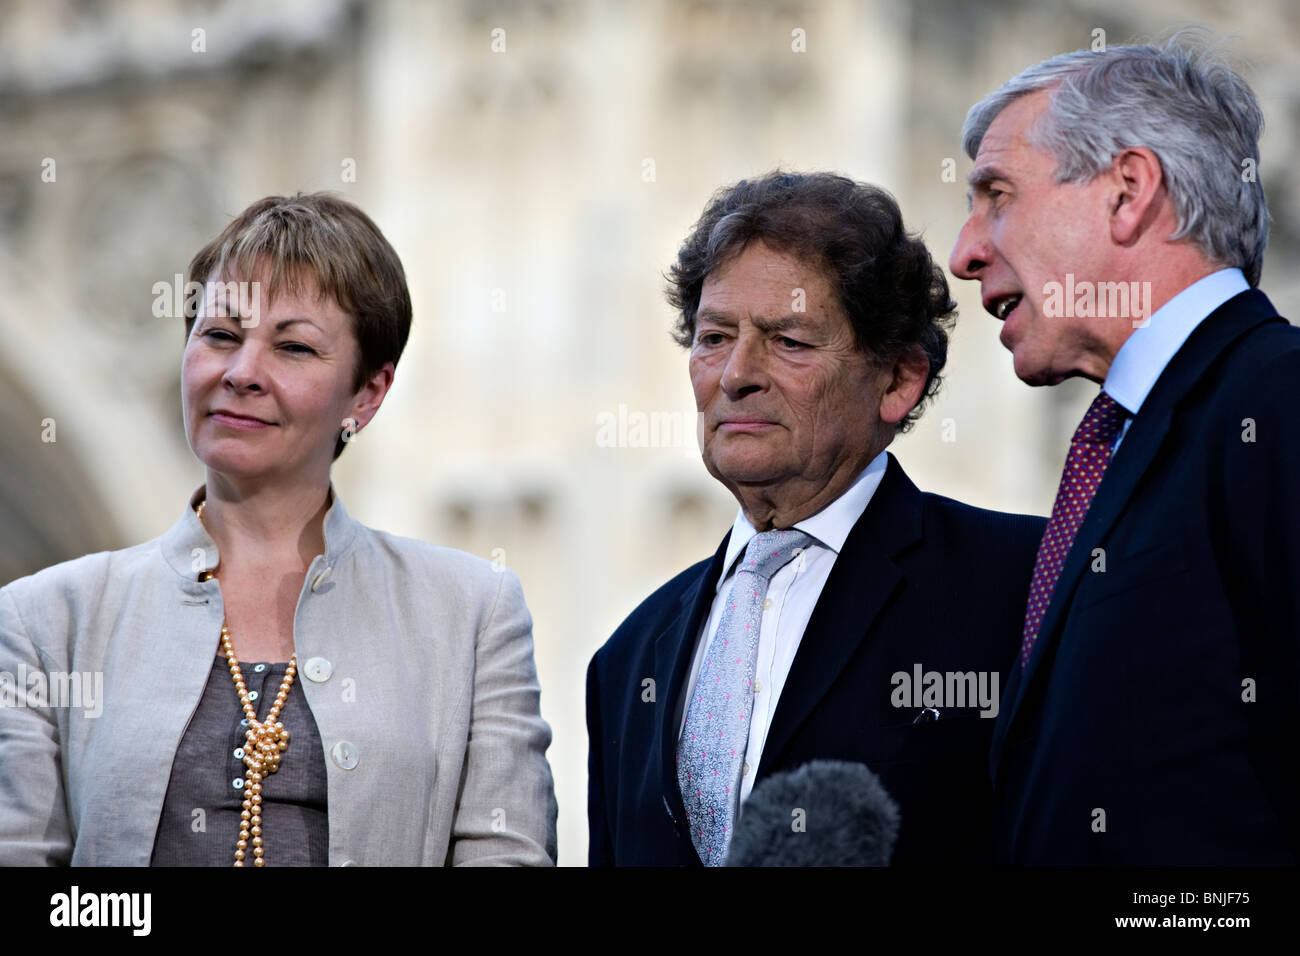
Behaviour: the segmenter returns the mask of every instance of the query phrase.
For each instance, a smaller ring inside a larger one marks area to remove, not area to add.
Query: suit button
[[[757,694],[762,692],[762,682],[756,679],[753,686],[754,693]]]
[[[773,605],[773,600],[770,598],[766,598],[763,603],[762,608],[764,612],[770,610]]]
[[[317,591],[327,577],[331,572],[333,568],[327,567],[317,574],[314,578],[311,585],[311,590],[313,593]]]
[[[742,776],[748,776],[750,770],[748,762],[744,762],[742,766]]]
[[[357,766],[359,758],[357,748],[348,741],[338,741],[330,751],[331,757],[340,769],[351,770]]]
[[[326,659],[321,657],[312,657],[307,660],[302,671],[308,679],[317,683],[322,683],[328,680],[332,674],[332,663]]]
[[[360,865],[354,860],[350,859],[344,861],[339,865],[343,867],[355,867]]]

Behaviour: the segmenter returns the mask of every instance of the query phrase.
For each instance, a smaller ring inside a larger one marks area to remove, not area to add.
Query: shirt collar
[[[183,514],[160,541],[165,560],[186,583],[195,585],[195,590],[201,590],[201,583],[196,580],[200,572],[213,570],[219,565],[219,553],[216,545],[194,511],[198,503],[206,498],[206,485],[201,485],[191,496]],[[326,567],[333,567],[338,558],[348,549],[355,534],[357,522],[347,513],[331,481],[329,488],[330,502],[323,523]]]
[[[1167,365],[1200,323],[1225,302],[1250,288],[1239,268],[1227,268],[1207,275],[1178,293],[1152,314],[1146,324],[1134,330],[1115,356],[1102,389],[1133,416],[1137,415],[1142,405]]]
[[[848,535],[865,510],[884,476],[888,462],[888,454],[883,450],[859,475],[846,491],[817,513],[796,523],[793,527],[810,535],[820,544],[838,555]],[[732,528],[724,560],[723,570],[715,587],[719,592],[731,569],[757,532],[740,507]]]

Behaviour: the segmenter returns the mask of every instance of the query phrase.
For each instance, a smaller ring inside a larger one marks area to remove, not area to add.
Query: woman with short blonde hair
[[[380,408],[410,330],[411,304],[400,260],[370,218],[348,201],[321,193],[262,199],[243,212],[190,262],[190,279],[204,290],[187,307],[182,399],[186,435],[207,476],[171,530],[146,544],[66,562],[0,588],[0,671],[104,674],[102,714],[36,699],[0,712],[0,864],[148,865],[554,864],[556,807],[533,655],[530,618],[516,575],[471,555],[370,529],[348,516],[330,480],[330,465]]]

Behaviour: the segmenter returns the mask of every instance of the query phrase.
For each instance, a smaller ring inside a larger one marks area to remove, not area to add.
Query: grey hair
[[[1200,35],[1202,31],[1184,29],[1160,45],[1119,46],[1099,51],[1081,50],[1062,54],[1030,67],[969,109],[962,131],[962,148],[974,160],[986,132],[1000,112],[1023,95],[1050,88],[1050,105],[1029,135],[1030,141],[1051,153],[1057,161],[1056,182],[1086,182],[1110,167],[1114,156],[1127,147],[1147,147],[1156,155],[1177,214],[1178,228],[1169,240],[1188,238],[1213,262],[1241,268],[1250,286],[1258,286],[1270,220],[1258,168],[1263,115],[1250,86],[1207,46],[1188,45],[1188,34]]]

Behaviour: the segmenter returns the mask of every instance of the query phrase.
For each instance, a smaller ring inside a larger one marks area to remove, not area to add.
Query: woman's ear
[[[391,362],[387,362],[368,379],[357,392],[351,411],[350,416],[356,423],[355,428],[359,429],[367,425],[377,412],[393,382],[396,366]]]

